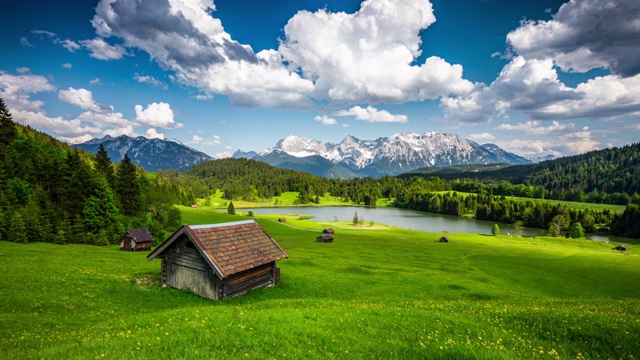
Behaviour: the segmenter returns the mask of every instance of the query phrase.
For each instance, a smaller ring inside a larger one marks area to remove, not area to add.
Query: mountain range
[[[360,176],[369,176],[378,177],[388,175],[396,175],[424,167],[442,167],[469,164],[494,164],[498,163],[515,164],[526,164],[532,161],[506,151],[494,144],[481,145],[451,133],[428,132],[423,134],[411,133],[400,133],[391,138],[383,137],[373,140],[361,140],[349,135],[338,144],[326,143],[316,140],[291,135],[281,140],[273,147],[259,153],[237,151],[233,157],[243,157],[266,162],[277,167],[295,169],[330,178],[346,178]]]
[[[361,140],[352,136],[346,136],[339,144],[327,143],[312,139],[290,135],[279,141],[276,145],[261,152],[237,150],[233,155],[234,158],[247,158],[265,162],[276,167],[293,169],[331,178],[348,178],[368,176],[377,177],[388,175],[396,175],[420,168],[441,167],[471,164],[525,164],[531,161],[502,149],[494,144],[480,144],[451,133],[429,132],[423,134],[411,133],[400,133],[392,137],[383,137],[373,140]],[[113,137],[107,135],[100,139],[95,139],[73,146],[89,152],[97,153],[100,143],[104,146],[113,162],[120,162],[126,152],[134,163],[148,171],[173,168],[181,170],[213,158],[174,139],[150,139],[143,137],[131,137],[124,135]]]
[[[155,138],[151,139],[142,136],[134,137],[123,135],[112,137],[108,135],[100,139],[93,139],[83,143],[73,145],[73,147],[83,149],[88,152],[97,153],[101,143],[114,163],[120,162],[126,153],[133,163],[147,171],[154,172],[158,170],[171,169],[176,169],[183,170],[202,162],[213,159],[212,157],[204,153],[194,149],[175,139],[159,139]]]

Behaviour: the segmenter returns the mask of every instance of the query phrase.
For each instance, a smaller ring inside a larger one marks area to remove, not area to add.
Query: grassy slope
[[[376,226],[377,231],[344,223],[319,224],[290,217],[285,225],[274,221],[272,216],[258,220],[289,254],[291,259],[280,261],[283,281],[276,286],[222,302],[210,302],[189,293],[157,286],[160,262],[146,262],[145,253],[122,253],[116,247],[62,246],[47,244],[18,245],[0,241],[0,351],[5,358],[203,358],[525,358],[630,358],[640,353],[636,335],[640,330],[639,246],[632,245],[628,255],[612,252],[610,244],[567,239],[524,239],[448,233],[451,243],[437,243],[440,235]],[[184,222],[194,224],[248,219],[206,210],[183,209]],[[337,229],[334,243],[324,244],[313,242],[320,229],[328,225]]]

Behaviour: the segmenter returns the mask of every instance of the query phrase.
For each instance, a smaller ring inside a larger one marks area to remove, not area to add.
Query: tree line
[[[72,243],[105,245],[116,243],[127,228],[148,227],[157,240],[163,240],[164,230],[180,224],[181,214],[174,204],[189,204],[195,202],[196,191],[206,191],[206,186],[201,180],[190,178],[176,171],[147,173],[133,164],[127,155],[119,164],[113,164],[103,146],[97,154],[86,154],[27,126],[16,124],[2,99],[0,99],[0,239],[18,242],[41,241],[61,244]]]

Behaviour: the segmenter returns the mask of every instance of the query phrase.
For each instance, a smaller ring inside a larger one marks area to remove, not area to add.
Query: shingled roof
[[[255,220],[193,226],[184,225],[180,228],[163,243],[146,257],[151,260],[162,254],[172,243],[184,234],[191,239],[205,259],[219,274],[223,278],[233,274],[284,258],[288,258],[288,255]]]
[[[147,228],[139,228],[135,229],[129,229],[125,234],[126,236],[127,232],[132,237],[139,243],[144,242],[151,242],[153,241],[153,237]]]

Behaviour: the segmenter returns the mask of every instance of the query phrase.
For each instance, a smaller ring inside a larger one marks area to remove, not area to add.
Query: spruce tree
[[[142,210],[141,190],[136,167],[126,153],[124,159],[118,164],[116,183],[116,193],[118,194],[123,213],[128,216],[133,216]]]
[[[0,152],[9,144],[13,141],[16,135],[16,131],[15,124],[10,113],[1,97],[0,99]]]
[[[233,215],[235,215],[235,209],[232,201],[230,201],[229,205],[227,210],[228,214]]]
[[[113,186],[115,182],[114,170],[112,166],[112,162],[107,152],[102,144],[99,144],[99,149],[96,155],[96,169],[99,173],[103,174],[110,185]]]

